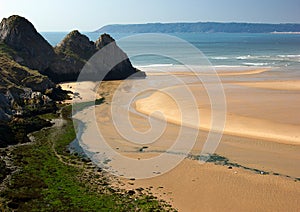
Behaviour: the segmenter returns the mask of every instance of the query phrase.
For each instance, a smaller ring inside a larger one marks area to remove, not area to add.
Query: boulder
[[[55,84],[51,81],[50,81],[48,77],[42,76],[37,76],[39,75],[35,76],[29,77],[23,80],[22,83],[24,86],[32,89],[32,91],[36,91],[44,93],[47,89],[55,88]]]

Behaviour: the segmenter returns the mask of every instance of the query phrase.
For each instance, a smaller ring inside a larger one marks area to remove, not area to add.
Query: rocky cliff
[[[139,77],[145,77],[144,71],[142,72],[133,67],[130,61],[127,56],[117,45],[114,39],[110,35],[106,34],[102,34],[95,43],[87,37],[76,30],[71,32],[54,48],[57,55],[56,59],[51,65],[49,69],[45,72],[52,80],[57,81],[73,81],[77,80],[78,75],[86,63],[97,51],[101,49],[108,44],[112,45],[111,51],[107,51],[105,55],[106,58],[98,58],[103,60],[103,63],[110,61],[111,62],[116,58],[128,58],[121,62],[111,69],[107,75],[105,76],[104,80],[114,80],[125,79],[130,76],[134,74]],[[101,68],[96,71],[103,71]],[[100,64],[99,68],[100,66],[104,64]]]
[[[35,119],[37,114],[52,112],[56,110],[55,100],[62,100],[68,95],[55,85],[56,82],[70,81],[76,81],[80,72],[89,59],[99,50],[109,44],[113,47],[111,51],[107,53],[99,60],[105,63],[109,60],[110,62],[121,55],[125,59],[111,69],[104,79],[108,80],[119,79],[124,79],[138,72],[140,77],[145,77],[144,73],[134,68],[124,52],[118,47],[113,38],[106,34],[102,35],[96,42],[90,41],[88,37],[75,30],[68,34],[56,47],[52,47],[37,31],[31,23],[26,19],[15,15],[8,18],[4,18],[0,24],[0,147],[18,142],[27,142],[26,135],[28,131],[26,121],[33,122],[30,118]],[[9,125],[16,126],[15,120],[22,120],[21,135],[19,131],[10,131],[13,133],[8,133]],[[44,126],[38,118],[35,122],[40,127]],[[97,72],[103,70],[97,68]],[[31,129],[37,129],[32,126]],[[18,136],[14,139],[14,135]]]
[[[100,49],[109,43],[113,42],[114,47],[114,51],[109,53],[110,55],[110,59],[112,59],[117,55],[126,55],[116,44],[114,40],[109,35],[105,34],[101,35],[99,39],[95,43],[87,37],[76,30],[71,32],[54,48],[39,34],[31,23],[26,18],[15,15],[8,18],[4,18],[0,24],[0,42],[12,49],[13,54],[11,54],[14,61],[33,70],[37,70],[42,74],[47,75],[53,82],[71,81],[75,81],[86,62]],[[143,78],[145,74],[134,68],[128,59],[123,61],[112,69],[108,75],[104,78],[107,80],[124,79],[137,72]]]
[[[110,35],[105,33],[100,36],[95,43],[96,49],[100,50],[109,44],[111,45],[109,49],[109,51],[105,51],[106,55],[106,56],[110,61],[114,62],[112,58],[116,57],[119,58],[126,58],[111,69],[111,71],[106,75],[104,79],[108,80],[115,79],[125,79],[129,76],[139,77],[143,78],[146,76],[144,72],[142,72],[137,69],[133,67],[127,55],[123,50],[119,48],[115,41]]]
[[[49,89],[55,89],[56,86],[48,77],[41,74],[36,70],[33,70],[15,61],[14,58],[16,55],[13,49],[12,49],[4,43],[0,43],[0,121],[9,121],[13,111],[18,104],[19,97],[27,91],[45,93]]]
[[[89,38],[83,35],[76,30],[74,30],[67,35],[54,49],[57,56],[54,62],[50,66],[46,73],[51,79],[57,82],[60,81],[76,81],[79,74],[85,64],[88,60],[96,51],[96,49],[93,42],[89,40]]]
[[[47,69],[51,63],[55,55],[54,51],[51,45],[39,34],[31,23],[26,19],[22,17],[14,15],[8,18],[4,18],[0,24],[0,42],[4,43],[15,51],[14,60],[19,63],[31,69],[35,69],[41,71]]]
[[[8,18],[4,18],[0,24],[0,93],[5,94],[12,86],[21,89],[29,88],[33,91],[45,92],[46,90],[56,88],[53,82],[72,81],[76,81],[79,74],[86,63],[95,53],[106,45],[111,44],[112,48],[111,52],[106,52],[105,56],[102,60],[104,64],[106,60],[113,61],[115,57],[127,58],[127,56],[117,45],[115,41],[109,34],[102,34],[96,42],[90,41],[90,39],[76,30],[71,32],[54,48],[42,37],[28,20],[19,16],[15,15]],[[145,74],[134,68],[128,58],[124,60],[111,69],[105,77],[105,80],[124,79],[136,73],[143,78]],[[4,120],[5,116],[3,107],[0,111],[0,118]],[[0,102],[0,105],[4,105],[4,102]]]
[[[96,51],[96,49],[93,41],[90,41],[88,37],[82,34],[77,30],[74,30],[67,35],[55,48],[55,51],[59,54],[73,54],[77,57],[81,59],[88,60]]]

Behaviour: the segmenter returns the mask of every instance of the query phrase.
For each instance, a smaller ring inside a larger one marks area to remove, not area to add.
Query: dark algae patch
[[[189,158],[197,160],[207,161],[205,162],[213,163],[217,165],[221,165],[226,166],[230,169],[234,168],[232,167],[240,168],[254,172],[258,174],[265,175],[272,175],[279,176],[292,179],[296,181],[300,181],[300,178],[294,178],[288,175],[286,175],[274,172],[269,172],[262,170],[245,166],[231,161],[227,158],[223,156],[216,154],[212,154],[208,155],[202,155],[198,156],[190,155]]]
[[[75,137],[75,132],[73,126],[72,120],[66,118],[65,122],[62,126],[45,128],[37,132],[33,133],[35,141],[27,145],[21,145],[11,148],[9,153],[14,164],[18,168],[11,176],[10,181],[0,195],[0,211],[103,211],[162,211],[171,210],[167,204],[158,200],[152,196],[142,194],[136,195],[111,187],[108,181],[108,174],[96,168],[89,162],[83,160],[77,156],[69,154],[67,146]],[[64,117],[69,117],[71,110],[69,105],[63,109],[62,113]],[[0,162],[1,169],[6,165]],[[0,177],[3,175],[1,171]]]
[[[291,179],[295,181],[295,182],[300,181],[300,178],[294,177],[287,175],[275,172],[270,172],[250,167],[237,163],[230,161],[230,159],[218,154],[214,153],[215,154],[208,154],[198,155],[188,154],[186,157],[193,160],[198,160],[209,163],[214,163],[212,164],[226,166],[229,168],[227,169],[233,169],[233,167],[237,168],[241,168],[255,173],[257,174],[266,175],[272,175],[279,176]],[[178,152],[173,152],[169,151],[165,152],[166,151],[152,150],[148,150],[147,151],[148,147],[142,147],[137,150],[139,152],[143,152],[150,153],[148,152],[163,153],[174,154],[179,155],[184,153]]]

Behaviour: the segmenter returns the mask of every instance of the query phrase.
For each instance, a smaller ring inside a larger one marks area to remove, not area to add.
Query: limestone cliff
[[[94,42],[90,41],[88,37],[82,34],[77,30],[74,30],[67,35],[55,48],[56,53],[61,54],[74,54],[74,56],[79,58],[80,59],[88,60],[96,51],[95,47]]]
[[[110,44],[110,50],[99,60],[102,64],[113,63],[116,58],[125,58],[115,66],[110,68],[108,73],[104,79],[106,80],[125,79],[133,74],[140,77],[145,77],[145,74],[133,67],[126,54],[117,45],[115,41],[109,34],[102,34],[96,42],[90,41],[88,37],[82,34],[76,30],[71,32],[54,48],[42,37],[28,20],[19,16],[15,15],[8,18],[4,18],[0,24],[0,121],[9,121],[13,114],[18,112],[18,108],[24,107],[26,102],[30,102],[28,95],[32,92],[40,92],[43,94],[47,93],[48,97],[55,100],[60,99],[65,95],[56,87],[55,82],[72,81],[76,81],[80,72],[89,59],[98,51],[103,49],[106,45]],[[95,73],[104,72],[100,67]]]
[[[56,53],[56,57],[54,62],[50,66],[46,73],[52,80],[56,82],[65,81],[76,81],[79,74],[83,67],[87,61],[96,51],[96,49],[93,42],[89,40],[89,38],[83,35],[76,30],[74,30],[67,35],[54,49]]]
[[[116,57],[121,58],[126,58],[126,59],[119,63],[111,69],[111,71],[107,74],[105,78],[106,80],[119,79],[125,79],[130,76],[134,75],[136,77],[140,77],[142,78],[146,76],[144,72],[142,72],[137,69],[133,67],[125,52],[120,48],[118,46],[113,38],[108,34],[102,34],[95,43],[96,49],[99,50],[109,44],[111,45],[110,51],[106,52],[108,57],[112,58]]]
[[[48,68],[52,61],[55,55],[54,51],[51,45],[39,34],[31,23],[26,19],[22,17],[14,15],[8,18],[4,18],[0,24],[0,42],[4,43],[15,51],[14,60],[19,63],[29,68],[38,70],[42,72]]]
[[[112,45],[111,51],[106,52],[105,58],[98,58],[103,59],[103,63],[114,60],[116,57],[127,58],[120,63],[113,67],[105,77],[104,80],[114,80],[125,79],[130,76],[134,74],[139,77],[145,77],[144,71],[142,72],[133,67],[130,61],[127,56],[117,45],[114,39],[110,35],[106,34],[101,35],[95,43],[89,40],[90,39],[76,30],[71,32],[54,48],[57,55],[56,60],[52,64],[45,74],[47,74],[52,80],[57,81],[73,81],[77,80],[78,75],[86,63],[97,51],[101,49],[108,44]]]
[[[30,69],[37,70],[42,74],[48,76],[53,82],[71,81],[75,81],[86,62],[100,49],[109,43],[113,43],[113,51],[108,53],[107,59],[112,60],[118,56],[126,56],[126,54],[118,47],[113,38],[107,34],[103,34],[95,43],[87,37],[76,30],[71,32],[54,48],[42,37],[28,20],[19,16],[15,15],[8,18],[4,18],[0,24],[0,43],[2,43],[12,50],[12,54],[10,54],[15,62]],[[140,77],[145,77],[145,74],[134,68],[128,58],[126,59],[111,69],[104,80],[124,79],[137,72]]]

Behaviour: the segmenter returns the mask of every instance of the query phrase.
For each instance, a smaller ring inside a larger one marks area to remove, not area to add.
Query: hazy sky
[[[25,17],[31,21],[39,31],[69,31],[73,29],[78,29],[82,31],[92,31],[108,24],[112,24],[162,22],[194,22],[201,21],[240,22],[256,22],[279,23],[300,23],[300,0],[0,0],[0,18],[7,17],[13,14],[17,14]]]

